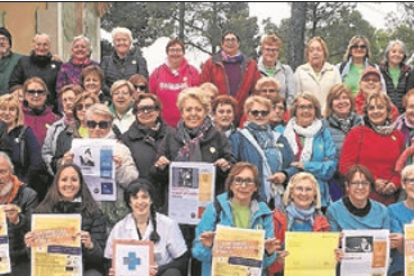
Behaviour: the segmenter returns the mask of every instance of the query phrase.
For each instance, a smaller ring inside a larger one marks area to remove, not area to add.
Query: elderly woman
[[[137,51],[131,49],[133,39],[131,31],[128,28],[118,27],[112,30],[112,37],[114,49],[113,53],[109,56],[104,56],[100,64],[105,76],[105,82],[103,85],[105,94],[109,96],[110,87],[118,80],[127,80],[135,74],[139,74],[147,78],[149,77],[146,59],[140,56],[139,56]]]
[[[325,41],[319,37],[314,37],[308,41],[305,51],[305,55],[307,59],[307,63],[298,67],[296,70],[295,74],[297,86],[297,94],[305,92],[310,92],[317,98],[323,110],[325,109],[326,101],[326,97],[331,87],[336,84],[341,83],[340,75],[338,69],[334,66],[327,62],[329,56],[329,52]]]
[[[269,116],[269,124],[272,129],[283,134],[285,126],[289,116],[288,115],[287,104],[285,98],[282,97],[277,95],[271,95],[269,98],[272,104],[272,109]]]
[[[60,168],[56,175],[54,182],[45,198],[36,209],[34,213],[49,214],[81,214],[81,231],[77,233],[80,237],[82,246],[83,276],[102,276],[103,268],[103,252],[107,235],[106,232],[106,219],[102,212],[93,198],[82,175],[80,168],[73,164],[66,164]],[[32,247],[34,239],[34,232],[32,231],[25,235],[25,240],[27,247]]]
[[[288,185],[285,193],[283,197],[283,203],[285,208],[281,209],[275,209],[273,215],[273,219],[275,230],[275,236],[282,244],[284,241],[286,231],[299,232],[329,232],[329,224],[327,220],[321,213],[321,204],[319,188],[317,180],[312,175],[308,173],[301,172],[292,177]],[[268,275],[275,276],[283,275],[284,261],[289,252],[283,250],[278,256],[275,263],[268,269]]]
[[[92,65],[87,67],[82,71],[81,78],[82,86],[85,92],[89,92],[94,94],[98,97],[100,102],[105,104],[109,106],[111,103],[111,98],[105,94],[103,93],[102,89],[104,82],[104,74],[102,70],[99,66],[95,65]]]
[[[135,92],[133,85],[129,81],[125,80],[119,80],[112,85],[110,93],[112,98],[112,104],[108,107],[114,116],[114,125],[119,133],[115,133],[118,137],[127,131],[135,120],[135,117],[132,110],[133,99],[133,95]]]
[[[412,141],[411,141],[414,136],[414,89],[412,89],[408,91],[403,100],[403,106],[406,111],[395,121],[396,128],[402,132],[404,140],[406,147],[410,147],[412,145]],[[410,159],[406,159],[410,162],[406,164],[408,165],[412,163]]]
[[[248,162],[254,165],[258,168],[259,178],[262,184],[258,192],[258,199],[265,202],[272,208],[281,206],[284,189],[290,177],[299,171],[297,168],[290,165],[296,159],[289,144],[284,136],[270,128],[269,121],[269,115],[272,108],[271,101],[259,96],[250,96],[245,103],[244,108],[247,119],[243,129],[239,129],[237,132],[230,136],[229,142],[233,149],[233,153],[238,161],[243,161]]]
[[[399,113],[404,113],[405,111],[402,103],[404,95],[406,94],[409,89],[413,88],[413,83],[410,84],[409,80],[414,78],[413,73],[410,66],[405,63],[407,55],[407,51],[405,45],[402,41],[398,40],[394,40],[389,42],[384,55],[385,60],[381,63],[379,68],[386,85],[386,93],[390,98],[392,102],[398,109]]]
[[[354,35],[350,40],[346,52],[344,56],[344,61],[337,66],[339,70],[341,76],[342,82],[348,86],[352,91],[353,95],[356,96],[359,90],[360,82],[363,71],[367,68],[377,68],[379,66],[368,61],[371,55],[370,44],[368,40],[365,36],[359,35]],[[381,86],[383,91],[385,91],[385,86],[382,78],[380,86]]]
[[[262,41],[260,46],[261,56],[258,62],[258,67],[260,72],[262,76],[267,77],[275,78],[279,82],[280,90],[279,94],[285,98],[289,106],[290,106],[296,94],[296,81],[292,70],[290,66],[286,64],[282,64],[278,59],[280,51],[282,47],[282,42],[280,38],[273,34],[265,36]]]
[[[181,91],[189,87],[197,86],[200,84],[199,79],[199,73],[196,68],[188,63],[184,56],[185,52],[185,46],[179,39],[173,39],[168,42],[166,47],[167,59],[164,64],[154,70],[150,77],[149,82],[150,92],[158,96],[163,105],[163,109],[162,116],[168,125],[175,127],[180,119],[181,115],[175,104],[177,102],[177,98]]]
[[[326,208],[330,199],[329,196],[328,182],[332,177],[336,169],[338,160],[336,153],[336,148],[329,131],[323,123],[321,119],[321,106],[314,94],[305,93],[303,94],[298,94],[292,104],[290,112],[291,118],[285,128],[284,135],[287,139],[292,149],[295,156],[295,161],[291,164],[297,168],[310,173],[317,179],[321,195],[321,204],[323,209]]]
[[[366,166],[373,174],[375,178],[375,185],[370,194],[370,198],[378,201],[386,205],[394,203],[400,186],[400,178],[399,174],[395,169],[396,162],[406,146],[405,145],[402,133],[391,124],[391,102],[388,96],[383,93],[373,93],[368,95],[363,111],[365,125],[357,127],[351,130],[346,137],[343,146],[339,166],[339,170],[344,176],[350,167],[355,164]]]
[[[265,230],[265,246],[264,259],[262,263],[262,275],[266,275],[266,268],[272,264],[276,257],[276,250],[280,248],[279,244],[274,237],[274,228],[272,218],[272,213],[265,203],[258,201],[257,197],[260,186],[259,174],[256,167],[250,163],[240,162],[235,165],[231,170],[229,176],[226,181],[226,192],[217,197],[217,203],[210,203],[207,207],[200,222],[197,227],[196,232],[196,239],[193,246],[192,251],[194,257],[202,262],[202,276],[207,276],[212,275],[212,248],[214,241],[215,231],[217,224],[239,228],[250,229],[261,229]],[[219,204],[220,208],[215,207]]]
[[[214,125],[216,129],[225,134],[228,139],[236,130],[234,123],[235,113],[237,105],[237,100],[230,96],[226,95],[219,95],[212,101],[211,106],[212,116]]]
[[[243,105],[248,96],[254,93],[255,84],[261,76],[255,61],[240,52],[240,37],[233,31],[225,31],[221,38],[221,51],[207,60],[203,66],[201,76],[201,83],[210,82],[217,86],[220,94],[225,94],[233,96],[238,102],[235,117],[235,125],[238,126],[243,114]]]
[[[134,86],[135,92],[133,95],[133,99],[135,100],[137,99],[137,95],[142,92],[147,93],[149,93],[148,80],[143,76],[139,74],[135,74],[129,78],[129,82]]]
[[[113,160],[115,164],[115,178],[117,185],[117,200],[113,202],[109,201],[101,202],[101,209],[109,218],[109,223],[111,227],[126,215],[128,211],[126,206],[122,200],[124,191],[132,181],[138,178],[138,172],[130,151],[123,143],[117,141],[113,150]],[[94,104],[86,110],[85,118],[86,116],[87,136],[84,138],[107,139],[116,139],[114,132],[112,130],[113,122],[114,118],[108,107],[102,104]],[[60,165],[73,162],[74,153],[70,150],[64,154]]]
[[[38,77],[45,83],[48,92],[47,97],[47,105],[51,106],[56,113],[57,111],[57,99],[55,87],[56,87],[57,76],[61,66],[62,62],[56,59],[50,52],[51,40],[49,35],[43,33],[41,34],[36,34],[33,39],[32,50],[29,56],[25,56],[21,57],[11,73],[9,81],[9,87],[13,87],[15,85],[22,85],[29,79],[33,77]]]
[[[157,275],[162,276],[185,276],[186,274],[189,256],[186,245],[179,227],[177,223],[163,214],[158,213],[154,207],[156,196],[153,186],[148,180],[140,179],[131,183],[128,187],[125,192],[124,200],[131,212],[121,221],[116,224],[112,230],[108,239],[104,255],[110,265],[114,255],[113,248],[114,240],[135,240],[152,241],[154,245],[155,266],[151,267],[150,275],[153,276]],[[117,275],[114,267],[109,270],[109,276]]]

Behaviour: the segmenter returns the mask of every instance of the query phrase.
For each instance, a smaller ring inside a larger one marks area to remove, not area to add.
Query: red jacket
[[[183,90],[189,87],[198,86],[200,83],[198,70],[184,59],[179,69],[177,70],[178,74],[174,75],[170,68],[165,63],[153,71],[149,79],[149,85],[150,93],[156,94],[159,98],[163,106],[163,110],[161,116],[168,125],[175,127],[182,116],[176,105],[178,94]]]
[[[242,69],[242,79],[237,92],[236,98],[238,102],[238,105],[236,109],[235,121],[234,122],[237,127],[243,114],[243,107],[244,103],[248,96],[252,94],[254,90],[257,80],[261,78],[261,75],[258,69],[258,67],[255,61],[243,55],[243,59],[241,67]],[[223,64],[221,58],[221,52],[208,59],[203,66],[201,76],[201,83],[210,82],[216,85],[220,94],[230,94],[229,81]]]
[[[359,115],[363,116],[362,112],[364,104],[365,104],[365,98],[361,92],[359,92],[355,98],[355,104],[356,110]],[[394,104],[390,104],[392,105],[391,116],[392,123],[393,122],[395,122],[399,116],[400,115],[398,110]]]
[[[396,162],[405,149],[405,144],[402,133],[398,130],[394,130],[390,135],[382,136],[367,126],[360,126],[351,130],[346,137],[344,142],[339,164],[339,169],[342,174],[345,175],[350,167],[357,164],[367,167],[373,174],[375,179],[380,178],[392,182],[399,188],[400,186],[400,175],[395,169]],[[388,206],[390,204],[396,202],[396,195],[382,195],[372,190],[369,197]]]
[[[273,210],[273,220],[275,233],[275,237],[283,243],[285,239],[285,233],[287,229],[287,217],[285,213],[278,209]],[[315,215],[313,227],[313,232],[329,232],[330,228],[328,220],[322,215]],[[268,275],[273,275],[278,272],[284,269],[284,265],[281,265],[276,262],[268,268]]]

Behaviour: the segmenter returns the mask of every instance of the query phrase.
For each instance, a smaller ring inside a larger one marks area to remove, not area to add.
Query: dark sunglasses
[[[354,45],[350,47],[353,49],[358,49],[356,48],[365,49],[367,48],[367,45]]]
[[[153,105],[149,105],[147,106],[143,106],[137,107],[137,112],[139,113],[143,113],[147,112],[149,113],[155,111],[159,110],[158,109],[158,107]]]
[[[45,93],[45,90],[27,90],[27,93],[34,95],[35,94],[41,95],[41,94]]]
[[[137,91],[138,89],[142,91],[146,90],[147,86],[148,85],[134,85],[134,87]]]
[[[269,111],[264,110],[258,111],[260,110],[253,110],[249,112],[255,117],[261,116],[262,117],[266,117],[269,113]]]
[[[97,125],[100,129],[107,129],[109,126],[109,122],[107,121],[102,121],[98,122],[94,121],[89,120],[91,121],[87,121],[87,127],[91,129],[95,129]]]
[[[92,104],[88,104],[84,105],[82,104],[77,104],[75,107],[77,111],[82,111],[83,109],[87,110],[91,105]]]

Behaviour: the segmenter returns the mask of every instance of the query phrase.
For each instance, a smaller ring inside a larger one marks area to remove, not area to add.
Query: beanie
[[[12,37],[10,33],[6,28],[2,27],[0,27],[0,35],[3,35],[7,37],[9,41],[10,47],[12,46]]]

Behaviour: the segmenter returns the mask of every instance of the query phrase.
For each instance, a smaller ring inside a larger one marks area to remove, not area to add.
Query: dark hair
[[[83,91],[82,87],[80,85],[74,84],[70,84],[62,87],[59,92],[59,98],[61,98],[64,93],[68,91],[73,91],[76,97],[79,93],[80,95]]]
[[[128,208],[132,211],[132,209],[130,205],[130,201],[131,197],[136,195],[140,190],[147,192],[152,202],[150,206],[150,216],[153,226],[153,230],[151,234],[150,235],[150,240],[155,243],[159,243],[160,237],[157,231],[156,213],[154,205],[155,193],[152,183],[151,184],[148,180],[141,178],[140,178],[131,182],[127,188],[124,193],[124,200]]]
[[[283,96],[271,94],[270,93],[269,98],[270,102],[271,100],[272,106],[274,106],[279,103],[282,103],[284,107],[286,113],[287,109],[287,104],[286,100]]]
[[[23,89],[23,85],[15,85],[11,87],[8,91],[9,94],[11,94],[20,89],[24,90]]]
[[[138,109],[137,107],[140,102],[145,99],[152,99],[150,100],[154,101],[155,107],[159,109],[156,109],[161,112],[163,108],[162,103],[159,99],[157,95],[143,92],[139,93],[136,100],[134,101],[132,109],[133,114],[136,115],[138,111]]]
[[[175,39],[172,39],[167,43],[166,48],[166,53],[168,53],[169,48],[175,45],[179,45],[181,48],[183,52],[184,55],[185,53],[185,46],[183,42],[177,38],[173,38]]]
[[[99,210],[98,206],[91,194],[88,188],[84,179],[80,168],[75,164],[71,163],[69,164],[65,164],[60,167],[55,176],[54,181],[44,199],[35,210],[35,213],[54,213],[54,208],[58,202],[62,201],[63,199],[59,191],[58,183],[61,175],[64,170],[68,168],[72,168],[76,171],[79,178],[80,188],[78,193],[74,198],[81,197],[81,212],[85,212],[91,216]]]
[[[221,42],[223,42],[226,36],[230,34],[234,34],[232,35],[236,36],[238,42],[240,42],[240,38],[238,34],[235,31],[231,30],[227,30],[222,34],[221,38]]]
[[[234,113],[236,113],[237,106],[238,102],[237,101],[234,97],[227,95],[219,95],[212,101],[211,106],[212,112],[215,113],[219,105],[227,105],[225,104],[231,105],[232,108]]]
[[[231,185],[234,180],[235,176],[239,174],[244,170],[246,169],[250,169],[253,173],[254,177],[254,181],[257,188],[257,190],[259,190],[260,186],[260,181],[258,171],[256,167],[250,163],[246,162],[238,162],[238,163],[234,165],[230,171],[228,176],[225,182],[225,186],[228,193],[228,198],[232,198],[234,195],[230,188]],[[258,199],[258,191],[256,191],[253,194],[251,199]]]
[[[375,182],[374,177],[370,170],[366,167],[361,165],[352,165],[348,170],[346,174],[345,179],[348,184],[352,181],[353,176],[358,172],[363,175],[364,175],[368,182],[369,181],[370,183],[370,187],[373,191],[375,188],[374,186]]]
[[[149,89],[148,82],[147,78],[139,74],[134,74],[129,78],[129,82],[130,82],[134,85],[134,89],[136,84],[137,85],[140,83],[145,83],[146,86],[145,91],[147,93],[149,93]]]

